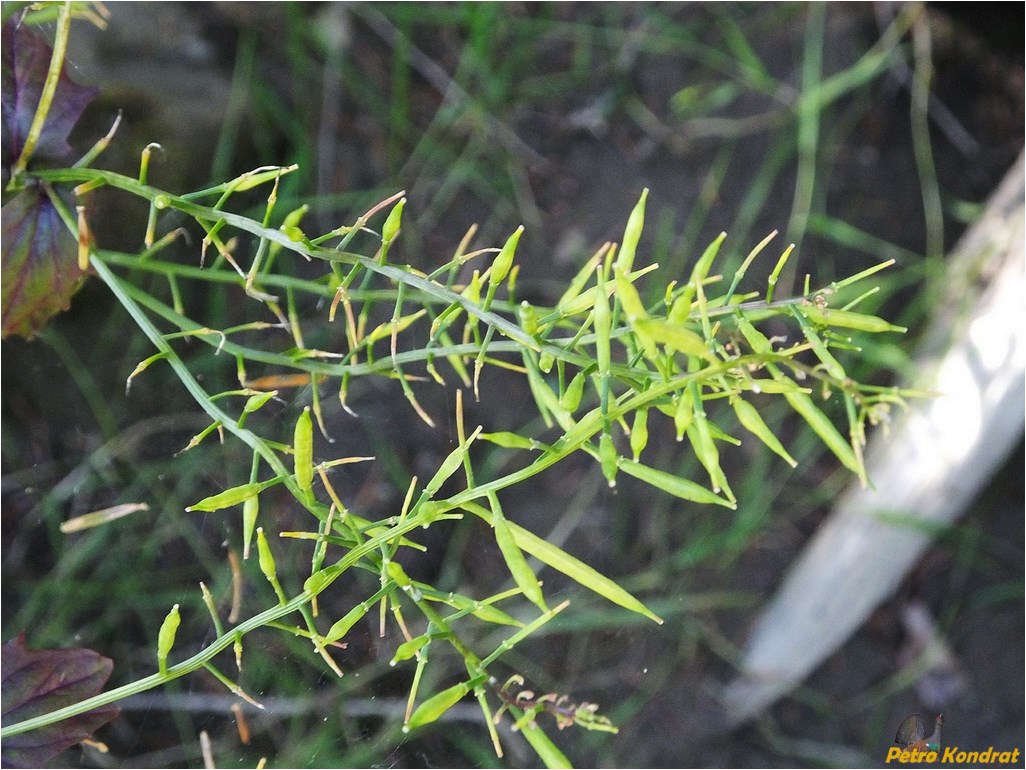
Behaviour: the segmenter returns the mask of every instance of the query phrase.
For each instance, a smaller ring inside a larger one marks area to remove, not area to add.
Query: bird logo
[[[902,722],[895,737],[895,743],[904,748],[914,751],[937,751],[940,745],[943,714],[939,714],[936,718],[933,733],[927,738],[926,733],[927,725],[919,713],[915,713],[906,717]]]

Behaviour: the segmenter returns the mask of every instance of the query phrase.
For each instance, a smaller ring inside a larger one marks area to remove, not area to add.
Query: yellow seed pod
[[[157,651],[158,665],[161,674],[167,674],[167,658],[173,646],[178,628],[181,621],[179,610],[179,604],[176,603],[165,618],[158,633],[158,647]]]
[[[294,466],[297,485],[304,491],[308,491],[312,487],[313,473],[312,448],[313,437],[312,428],[312,420],[309,407],[305,407],[303,412],[297,420],[294,433]]]

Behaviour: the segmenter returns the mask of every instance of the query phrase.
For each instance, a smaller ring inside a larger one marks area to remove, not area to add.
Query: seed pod
[[[362,603],[352,609],[344,616],[334,624],[324,636],[324,643],[328,644],[344,637],[349,631],[368,611],[368,608]]]
[[[511,432],[497,432],[495,433],[481,433],[480,438],[505,448],[518,449],[535,449],[539,448],[538,443],[533,439],[527,438]]]
[[[547,610],[541,586],[536,575],[528,563],[522,552],[515,542],[508,523],[500,512],[493,517],[493,527],[496,540],[507,566],[517,585],[528,599],[544,611]]]
[[[630,439],[630,443],[633,459],[637,461],[648,442],[649,437],[647,425],[648,408],[640,408],[635,412]]]
[[[205,498],[191,506],[185,507],[187,512],[197,511],[210,512],[237,505],[256,495],[261,489],[261,483],[247,483],[232,488],[215,495]]]
[[[610,488],[615,487],[616,482],[617,462],[617,452],[611,436],[608,432],[603,432],[600,439],[599,453],[601,466],[604,475]]]
[[[758,438],[769,448],[785,460],[792,467],[797,467],[797,461],[790,455],[764,421],[755,406],[741,398],[737,398],[731,403],[742,426]]]
[[[489,285],[497,285],[504,281],[509,273],[512,266],[515,253],[519,239],[524,230],[523,224],[517,228],[517,229],[509,238],[500,251],[493,263],[489,277]]]
[[[441,691],[424,702],[418,707],[403,728],[404,731],[426,725],[436,721],[450,708],[462,699],[471,689],[469,683],[464,682]]]
[[[685,434],[692,422],[694,413],[692,396],[691,392],[688,390],[680,393],[674,415],[674,419],[677,441],[682,441]]]
[[[699,503],[720,505],[729,508],[736,509],[736,504],[717,495],[699,484],[675,475],[623,458],[620,461],[620,469],[629,474],[667,493],[679,498]]]
[[[399,662],[409,659],[415,655],[426,645],[431,641],[430,635],[424,634],[401,644],[397,649],[393,657],[389,662],[389,666],[394,666]]]
[[[312,487],[313,473],[312,450],[312,420],[309,407],[305,407],[302,413],[297,420],[294,433],[294,463],[296,482],[301,490],[307,491]]]
[[[645,187],[640,198],[629,217],[625,230],[622,243],[616,260],[616,269],[624,273],[629,273],[634,262],[637,246],[644,227],[645,206],[649,190]]]
[[[382,228],[382,241],[383,245],[387,246],[391,244],[397,236],[400,229],[402,215],[406,201],[405,196],[392,208]]]
[[[258,494],[246,499],[243,504],[243,558],[248,559],[252,537],[254,531],[259,510],[259,499]]]
[[[581,401],[586,380],[585,373],[582,371],[577,373],[567,386],[559,401],[561,406],[571,414],[576,411]]]
[[[273,585],[276,580],[276,566],[275,561],[262,527],[258,527],[256,531],[257,535],[258,558],[260,568],[262,572]]]
[[[173,646],[178,628],[181,621],[179,610],[179,604],[176,603],[165,618],[158,632],[158,647],[157,651],[158,665],[161,674],[167,674],[167,658]]]
[[[906,332],[907,328],[891,324],[883,319],[877,317],[845,310],[826,308],[821,308],[810,304],[801,306],[800,312],[814,323],[826,326],[848,328],[874,333],[885,332]]]
[[[525,332],[532,336],[536,335],[538,331],[538,323],[537,314],[534,307],[528,301],[523,300],[518,308],[518,315],[522,326]]]

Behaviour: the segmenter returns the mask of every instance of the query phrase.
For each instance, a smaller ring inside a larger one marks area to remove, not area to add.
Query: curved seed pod
[[[389,666],[394,666],[399,662],[406,660],[414,656],[426,645],[431,641],[430,635],[424,634],[405,642],[398,647],[393,657],[389,662]]]
[[[324,643],[328,644],[344,637],[355,624],[370,610],[366,603],[361,603],[352,609],[344,616],[333,624],[329,630],[324,636]]]
[[[497,285],[505,280],[510,271],[519,239],[524,230],[523,224],[517,228],[517,229],[508,239],[493,262],[489,279],[489,285]]]
[[[406,197],[400,199],[396,205],[391,210],[382,228],[382,243],[386,246],[391,245],[397,236],[400,230],[402,214],[406,203]]]
[[[167,674],[167,658],[173,646],[181,619],[177,602],[165,618],[158,632],[158,647],[157,651],[158,665],[161,674]]]
[[[493,517],[492,522],[496,540],[508,568],[517,585],[528,599],[544,611],[548,611],[539,581],[520,549],[516,544],[508,523],[499,510]]]
[[[603,597],[612,602],[661,624],[663,620],[653,613],[639,600],[614,581],[555,545],[513,522],[507,521],[516,543],[522,550]]]
[[[616,261],[616,269],[624,273],[630,272],[634,262],[637,246],[644,227],[645,207],[649,189],[645,187],[640,198],[629,217],[624,233],[623,240]]]
[[[504,448],[517,449],[535,449],[540,448],[537,441],[511,432],[498,432],[494,433],[481,433],[480,438],[495,444]]]
[[[197,511],[210,512],[233,506],[244,502],[258,493],[263,485],[259,483],[249,483],[240,485],[203,499],[195,504],[185,507],[187,512]]]
[[[797,467],[797,461],[790,455],[764,421],[756,408],[750,403],[740,398],[732,400],[732,405],[742,426],[758,438],[770,449],[781,457],[792,467]]]
[[[717,495],[699,484],[683,478],[621,457],[620,462],[620,469],[629,474],[669,494],[682,499],[705,504],[715,504],[736,510],[736,504]]]
[[[878,317],[845,310],[828,308],[820,308],[809,303],[798,308],[799,312],[814,323],[825,326],[848,328],[874,333],[889,332],[905,333],[908,328],[892,324]]]
[[[276,581],[276,566],[275,561],[262,527],[258,527],[256,531],[257,535],[258,559],[260,568],[262,572],[272,584]]]
[[[419,705],[403,728],[403,732],[435,722],[438,718],[470,692],[471,688],[470,683],[464,682],[441,691]]]

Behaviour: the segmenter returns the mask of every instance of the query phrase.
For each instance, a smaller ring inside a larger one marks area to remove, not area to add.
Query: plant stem
[[[22,150],[11,171],[11,176],[7,190],[16,189],[19,180],[34,152],[50,109],[51,104],[59,82],[69,38],[71,18],[71,0],[66,0],[60,11],[56,28],[54,46],[47,75],[37,108]]]

